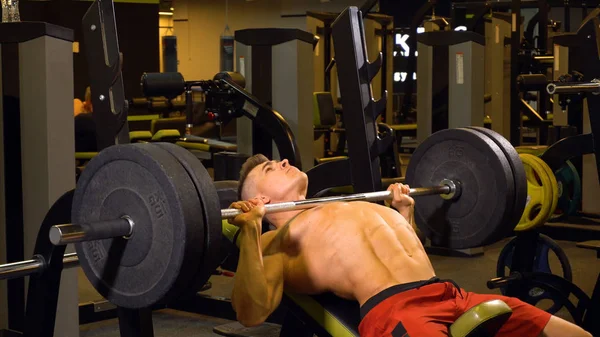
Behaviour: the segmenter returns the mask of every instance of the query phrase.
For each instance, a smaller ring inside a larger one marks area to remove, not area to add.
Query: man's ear
[[[258,198],[260,198],[261,201],[265,204],[269,204],[271,200],[270,199],[270,198],[264,195],[259,195]]]

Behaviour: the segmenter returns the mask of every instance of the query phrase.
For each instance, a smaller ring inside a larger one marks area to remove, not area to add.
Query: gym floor
[[[510,239],[508,238],[484,248],[484,254],[472,258],[442,256],[430,254],[431,261],[439,277],[443,279],[453,279],[463,288],[469,291],[484,293],[499,293],[499,290],[488,290],[485,283],[495,276],[496,264],[501,250]],[[219,336],[211,331],[213,327],[231,322],[223,319],[167,309],[153,312],[155,337],[189,337]],[[595,251],[583,249],[576,247],[574,242],[564,241],[557,241],[568,257],[573,270],[573,282],[584,290],[588,295],[592,293],[600,267]],[[81,337],[119,337],[118,323],[116,319],[88,324],[81,326]],[[233,284],[233,278],[221,276],[214,276],[210,279],[213,287],[204,294],[229,298]],[[80,270],[79,285],[80,302],[96,301],[102,298],[94,290]],[[560,270],[560,265],[555,256],[551,254],[550,263],[552,270]],[[557,315],[569,320],[568,313],[563,309]],[[600,232],[600,224],[594,228]],[[543,301],[540,307],[544,307]]]

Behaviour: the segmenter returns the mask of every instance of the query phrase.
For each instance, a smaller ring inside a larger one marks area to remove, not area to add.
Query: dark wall
[[[394,17],[394,27],[409,27],[414,15],[421,6],[427,2],[427,0],[409,1],[387,0],[380,0],[380,12],[390,15]],[[436,7],[436,15],[448,17],[450,16],[451,0],[438,0]],[[431,13],[427,14],[431,16]]]
[[[123,54],[123,75],[125,94],[127,98],[138,97],[142,95],[139,81],[143,72],[160,72],[159,55],[159,27],[158,4],[114,3],[120,50]],[[44,21],[70,28],[75,31],[75,41],[80,42],[80,53],[74,53],[74,96],[83,99],[86,88],[89,84],[89,79],[83,39],[81,20],[92,3],[88,1],[66,1],[62,0],[49,2],[31,1],[22,1],[20,5],[20,12],[22,21]]]

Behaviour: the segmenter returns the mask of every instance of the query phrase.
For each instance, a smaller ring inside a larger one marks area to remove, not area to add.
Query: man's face
[[[250,183],[247,190],[250,198],[257,197],[266,197],[265,203],[273,203],[296,200],[300,197],[305,197],[307,189],[308,180],[306,174],[297,168],[289,164],[288,159],[281,161],[269,161],[255,167],[250,173],[247,180]]]

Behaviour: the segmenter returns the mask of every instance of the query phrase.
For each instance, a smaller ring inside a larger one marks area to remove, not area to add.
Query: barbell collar
[[[46,266],[42,259],[38,257],[34,257],[33,259],[29,260],[0,265],[0,280],[17,278],[26,276],[42,272]],[[67,268],[79,265],[79,261],[76,253],[70,253],[64,255],[63,260],[63,268]]]
[[[103,221],[91,224],[66,224],[51,226],[49,233],[49,237],[52,244],[57,245],[64,245],[74,243],[122,237],[127,239],[133,235],[134,221],[127,216],[115,220]]]
[[[279,203],[265,205],[265,214],[280,212],[300,210],[312,208],[324,204],[334,202],[367,201],[374,202],[393,199],[393,194],[391,191],[380,191],[376,192],[372,192],[353,194],[342,196],[334,196]],[[444,180],[439,186],[429,187],[410,188],[409,196],[447,195],[446,200],[458,197],[458,188],[459,184],[450,180]],[[244,213],[240,210],[230,208],[221,210],[221,218],[226,219],[234,218],[238,215]]]

